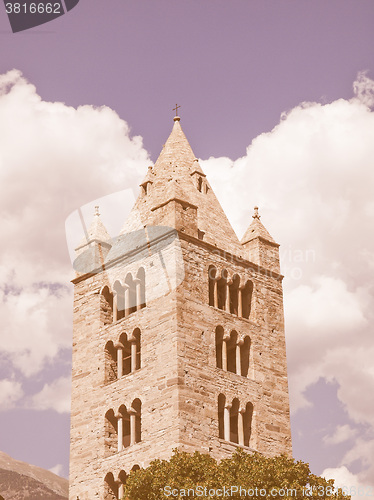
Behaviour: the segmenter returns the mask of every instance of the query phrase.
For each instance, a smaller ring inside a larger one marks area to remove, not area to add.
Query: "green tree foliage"
[[[283,455],[272,458],[268,458],[258,453],[248,454],[238,448],[231,458],[222,460],[218,463],[208,455],[195,452],[193,455],[175,450],[170,460],[154,460],[147,468],[131,472],[125,487],[125,500],[158,500],[192,498],[227,498],[236,499],[251,498],[251,500],[306,500],[310,499],[317,500],[327,499],[338,500],[350,500],[349,496],[344,496],[341,490],[335,490],[333,480],[328,480],[314,475],[310,472],[308,464],[287,457]]]

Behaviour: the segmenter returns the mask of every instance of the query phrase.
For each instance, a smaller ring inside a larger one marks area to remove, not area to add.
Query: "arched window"
[[[218,399],[218,431],[219,437],[220,439],[224,439],[224,427],[225,429],[224,422],[224,415],[226,399],[224,395],[223,394],[219,394]]]
[[[117,359],[117,378],[121,378],[123,376],[133,372],[141,368],[141,333],[139,328],[135,328],[131,336],[128,336],[125,332],[120,335],[119,341],[115,346],[111,341],[107,344],[110,348],[106,349],[111,353],[110,359]],[[115,371],[114,361],[112,366],[111,372]],[[108,359],[109,355],[107,355]]]
[[[121,370],[122,375],[126,375],[130,373],[131,371],[131,346],[126,333],[122,333],[119,340],[120,344],[123,346],[122,353],[122,372]]]
[[[218,281],[217,286],[218,304],[218,308],[222,310],[225,310],[226,303],[227,283],[227,270],[224,269],[222,272],[221,277]]]
[[[145,308],[146,304],[145,283],[145,271],[143,267],[140,267],[138,271],[136,276],[138,281],[136,286],[140,288],[138,289],[137,290],[137,309]]]
[[[112,341],[108,341],[105,347],[105,382],[108,383],[112,381],[117,379],[117,352]]]
[[[135,471],[140,470],[140,466],[137,464],[135,464],[131,469],[131,471]]]
[[[219,326],[216,328],[215,335],[216,356],[216,366],[219,368],[223,368],[223,351],[222,353],[223,339],[224,332],[223,327]]]
[[[131,442],[130,429],[130,416],[125,405],[121,405],[118,411],[118,452],[129,446]]]
[[[237,315],[238,315],[238,307],[239,303],[238,299],[239,289],[240,278],[236,273],[233,277],[232,283],[229,287],[230,299],[230,313]]]
[[[239,400],[236,398],[234,398],[230,409],[230,441],[234,443],[239,443],[238,422],[239,404]]]
[[[253,413],[253,404],[248,402],[245,408],[240,408],[240,403],[238,398],[234,398],[231,404],[226,404],[226,398],[223,394],[219,394],[218,399],[218,432],[219,438],[243,446],[251,446],[252,423]]]
[[[114,304],[113,308],[114,320],[115,321],[122,319],[125,315],[125,289],[118,280],[114,283],[113,287],[114,293]]]
[[[106,454],[109,455],[114,453],[117,451],[118,435],[118,424],[117,419],[112,408],[106,412],[105,417],[105,446]]]
[[[210,306],[214,306],[216,305],[216,301],[215,294],[216,293],[215,288],[216,277],[217,271],[215,267],[214,266],[210,266],[208,270],[209,293],[209,304]]]
[[[134,423],[135,421],[133,432],[135,432],[135,434],[132,439],[133,443],[137,443],[141,441],[141,403],[140,399],[136,398],[132,403],[132,409],[135,413],[134,417]]]
[[[247,403],[244,415],[243,415],[244,437],[244,445],[246,446],[250,446],[251,440],[252,429],[253,409],[253,404],[251,403]]]
[[[233,330],[230,334],[230,338],[226,341],[227,359],[227,371],[229,371],[233,373],[236,373],[236,360],[237,338],[237,332]]]
[[[118,500],[119,496],[119,489],[118,484],[115,480],[113,475],[110,471],[109,473],[107,473],[104,480],[105,488],[105,500]]]
[[[246,318],[246,319],[250,318],[253,287],[253,283],[252,282],[248,280],[245,285],[243,289],[241,290],[242,300],[242,317]]]
[[[104,286],[100,293],[100,304],[101,322],[105,325],[113,323],[113,295],[110,291],[108,286]]]
[[[127,289],[125,292],[125,316],[127,316],[137,310],[136,303],[137,305],[136,287],[131,273],[128,273],[125,280],[125,284],[127,285]]]
[[[241,375],[245,377],[249,376],[248,375],[249,366],[250,352],[250,347],[251,343],[250,339],[247,335],[243,340],[243,344],[242,342],[240,349],[241,365]]]

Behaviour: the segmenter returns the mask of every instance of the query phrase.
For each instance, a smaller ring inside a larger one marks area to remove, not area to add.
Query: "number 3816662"
[[[6,3],[6,10],[7,14],[18,14],[22,13],[27,14],[41,14],[45,13],[50,14],[62,14],[61,9],[61,3],[49,3],[45,4],[41,3],[19,3]]]

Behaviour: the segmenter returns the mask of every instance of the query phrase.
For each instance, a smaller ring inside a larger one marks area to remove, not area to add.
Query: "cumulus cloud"
[[[20,383],[13,380],[5,379],[0,381],[0,407],[2,411],[8,410],[13,408],[16,404],[23,396],[23,392],[22,387]]]
[[[0,293],[0,313],[3,319],[3,327],[0,332],[0,340],[2,352],[12,361],[14,367],[25,376],[34,375],[43,369],[47,363],[53,361],[62,349],[71,348],[71,327],[72,321],[70,288],[62,285],[56,289],[44,284],[39,284],[34,287],[27,287],[16,292]]]
[[[336,428],[334,433],[332,435],[328,435],[323,438],[323,441],[328,444],[339,444],[351,439],[356,435],[358,431],[357,430],[352,428],[347,424],[343,425],[340,425]]]
[[[354,445],[342,458],[342,463],[346,464],[349,466],[353,464],[360,464],[361,468],[361,472],[357,476],[363,485],[369,485],[373,486],[374,470],[374,435],[373,428],[371,428],[363,435],[358,437],[355,441]]]
[[[353,499],[356,495],[353,491],[357,492],[358,488],[363,486],[359,481],[357,477],[348,470],[346,466],[342,466],[338,468],[329,468],[324,470],[321,476],[327,479],[334,479],[334,486],[338,488],[342,488],[344,492],[348,492],[347,494],[349,495],[351,490]]]
[[[42,271],[44,280],[52,281],[67,278],[66,246],[63,225],[65,219],[73,210],[94,199],[130,186],[136,186],[149,161],[140,137],[130,138],[129,126],[113,111],[107,107],[97,108],[83,105],[76,110],[61,103],[44,102],[37,94],[35,88],[16,71],[12,71],[0,77],[0,165],[1,192],[0,207],[5,222],[2,236],[8,242],[7,250],[3,249],[3,258],[13,255],[19,258],[23,282],[37,282]]]
[[[43,386],[42,390],[31,398],[31,408],[38,410],[45,410],[52,409],[59,413],[70,413],[70,403],[71,377],[61,377],[48,384],[48,383]]]
[[[131,137],[129,126],[107,107],[80,106],[78,110],[60,103],[45,102],[37,93],[35,87],[26,80],[19,71],[14,70],[0,76],[0,210],[2,221],[2,239],[5,243],[0,250],[0,307],[3,324],[0,337],[3,352],[17,370],[26,376],[36,374],[71,344],[71,286],[69,282],[73,275],[66,244],[64,223],[69,214],[86,203],[125,188],[135,188],[149,163],[148,153],[144,150],[141,137]]]
[[[202,165],[225,210],[238,233],[243,234],[251,219],[252,206],[259,205],[263,223],[281,246],[282,269],[284,273],[285,311],[291,408],[294,412],[311,404],[306,395],[306,389],[321,377],[339,384],[338,396],[352,421],[374,426],[374,400],[367,395],[374,393],[374,377],[372,365],[374,350],[370,326],[373,322],[374,236],[372,229],[374,220],[373,196],[374,188],[374,115],[372,111],[374,82],[362,72],[354,84],[354,97],[350,100],[339,99],[328,104],[303,103],[282,116],[280,122],[271,132],[259,135],[248,147],[245,156],[237,160],[221,158],[202,161]],[[243,207],[247,208],[243,216]]]

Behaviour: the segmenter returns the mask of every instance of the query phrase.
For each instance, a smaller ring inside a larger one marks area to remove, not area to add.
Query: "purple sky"
[[[135,186],[150,160],[155,161],[171,129],[174,103],[181,103],[182,126],[197,156],[208,161],[204,167],[237,232],[244,231],[249,209],[256,203],[264,207],[262,220],[284,249],[315,249],[314,264],[303,262],[303,277],[299,284],[285,281],[286,309],[290,334],[287,340],[291,375],[304,381],[304,386],[290,383],[294,413],[292,417],[294,456],[310,463],[315,474],[331,468],[344,480],[374,485],[374,469],[365,472],[374,460],[374,406],[369,404],[358,413],[359,403],[344,391],[344,377],[334,374],[333,353],[322,366],[304,357],[310,346],[297,339],[308,331],[311,337],[323,310],[316,308],[332,294],[337,302],[331,306],[332,316],[352,307],[352,314],[343,322],[352,326],[344,333],[348,350],[352,339],[370,349],[367,305],[372,304],[373,292],[365,280],[366,270],[373,268],[373,241],[367,239],[367,226],[373,219],[370,146],[373,135],[372,113],[362,110],[366,95],[368,110],[373,104],[374,55],[374,4],[372,0],[315,0],[309,3],[298,0],[188,0],[83,0],[68,14],[42,27],[12,35],[4,9],[0,5],[0,75],[14,69],[21,71],[27,82],[14,74],[0,82],[0,173],[4,192],[2,210],[3,232],[15,247],[11,255],[0,255],[0,276],[3,293],[2,317],[7,318],[3,335],[13,339],[14,313],[32,309],[31,332],[54,328],[50,317],[42,318],[37,313],[44,296],[68,313],[72,289],[66,285],[68,259],[64,239],[64,221],[75,208],[115,191]],[[69,442],[65,384],[70,371],[70,318],[66,316],[51,340],[51,350],[40,358],[17,337],[20,347],[7,346],[2,355],[0,395],[3,410],[0,414],[0,449],[15,457],[67,475]],[[358,226],[355,219],[342,219],[340,229],[329,223],[330,215],[356,209],[360,199],[368,199]],[[374,392],[374,377],[370,366],[355,379],[362,389],[361,401]],[[309,297],[317,312],[305,325],[296,313]],[[366,236],[349,252],[345,249],[357,226]],[[91,108],[105,105],[114,110],[130,129],[118,130],[118,116]],[[242,178],[237,199],[228,186],[236,173]],[[297,358],[312,370],[321,369],[321,378],[303,373]],[[66,402],[46,407],[49,390]],[[313,193],[313,211],[302,205],[307,193]],[[353,101],[353,81],[361,82],[356,91],[362,106]],[[346,270],[354,251],[361,264]],[[54,102],[72,106],[92,106],[76,112]],[[50,191],[59,204],[48,209]],[[345,329],[339,324],[330,324],[329,332]],[[12,84],[17,91],[8,100],[7,91]],[[343,125],[350,131],[342,147]],[[303,102],[319,103],[306,109],[299,106]],[[315,170],[306,164],[314,153]],[[344,164],[348,155],[361,161]],[[20,367],[20,357],[34,369]],[[340,153],[352,138],[350,152]],[[353,444],[362,442],[362,456]],[[331,339],[331,346],[340,343],[339,337]],[[358,357],[357,364],[366,367],[365,361]],[[302,131],[309,130],[307,143]],[[312,223],[311,212],[320,222]],[[105,183],[100,176],[106,168]],[[143,146],[134,136],[142,136]],[[31,217],[24,207],[32,207]]]

